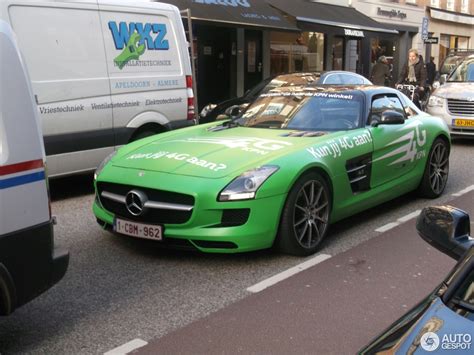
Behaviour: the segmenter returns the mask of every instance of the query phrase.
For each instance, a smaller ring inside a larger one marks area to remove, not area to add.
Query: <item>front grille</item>
[[[450,113],[458,115],[470,116],[474,116],[474,101],[463,100],[453,99],[448,99],[448,109]]]
[[[129,185],[115,184],[113,183],[97,182],[98,195],[101,203],[104,208],[118,217],[122,217],[133,221],[156,224],[182,224],[187,222],[191,217],[193,211],[181,211],[162,208],[149,208],[141,216],[135,216],[130,213],[124,203],[107,198],[105,198],[100,194],[104,191],[125,197],[130,190],[138,190],[146,194],[149,201],[195,206],[194,205],[194,196],[167,191],[146,188]]]

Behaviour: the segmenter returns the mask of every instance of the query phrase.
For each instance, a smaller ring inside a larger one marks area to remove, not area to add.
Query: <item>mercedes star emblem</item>
[[[140,216],[145,210],[145,204],[147,200],[147,196],[142,192],[137,190],[132,190],[127,193],[126,198],[126,207],[130,214],[134,216]]]

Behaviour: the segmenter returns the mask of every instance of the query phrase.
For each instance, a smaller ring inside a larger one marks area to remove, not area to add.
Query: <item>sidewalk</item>
[[[152,342],[148,345],[135,351],[140,354],[295,354],[353,354],[422,299],[440,283],[456,262],[432,248],[417,235],[415,228],[415,218],[379,236],[260,292],[255,294]],[[464,209],[474,217],[474,191],[450,201],[451,205]]]

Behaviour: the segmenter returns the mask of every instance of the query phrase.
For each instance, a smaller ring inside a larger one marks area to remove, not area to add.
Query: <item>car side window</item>
[[[405,113],[408,118],[418,115],[422,113],[414,103],[404,94],[400,92],[399,94],[404,107]]]
[[[400,113],[406,117],[405,111],[399,99],[396,95],[382,94],[384,95],[378,95],[373,98],[370,112],[367,124],[370,125],[374,121],[380,121],[383,112],[388,111],[395,111]]]

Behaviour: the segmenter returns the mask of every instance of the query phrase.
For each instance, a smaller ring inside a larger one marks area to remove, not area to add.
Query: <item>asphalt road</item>
[[[160,249],[152,242],[114,236],[100,229],[90,211],[93,199],[90,176],[62,179],[51,182],[53,213],[59,218],[55,231],[56,245],[67,247],[71,254],[70,266],[64,279],[56,286],[35,300],[19,309],[12,316],[0,318],[0,354],[21,353],[72,353],[77,354],[102,353],[136,338],[148,341],[160,337],[248,296],[246,288],[279,272],[302,262],[302,258],[286,256],[267,251],[238,255],[212,255],[172,251]],[[445,195],[436,200],[424,200],[411,195],[407,195],[348,219],[333,227],[321,250],[323,254],[337,255],[381,234],[374,230],[429,204],[440,204],[453,198],[452,194],[474,184],[473,166],[474,156],[474,141],[456,141],[453,147],[450,163],[451,171]]]

